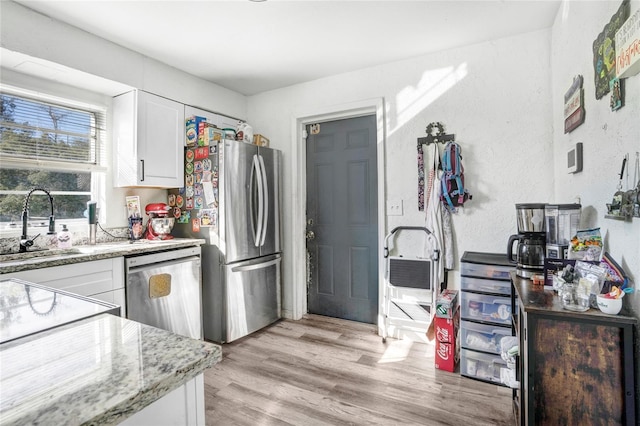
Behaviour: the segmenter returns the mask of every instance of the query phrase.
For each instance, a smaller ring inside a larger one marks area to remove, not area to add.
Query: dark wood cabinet
[[[532,284],[530,280],[518,277],[512,274],[512,300],[519,305],[513,316],[514,327],[520,342],[520,355],[517,366],[520,388],[514,392],[514,409],[517,423],[524,425],[576,425],[581,424],[636,425],[634,346],[634,328],[638,320],[629,314],[607,315],[593,308],[585,312],[574,312],[564,309],[554,292]]]

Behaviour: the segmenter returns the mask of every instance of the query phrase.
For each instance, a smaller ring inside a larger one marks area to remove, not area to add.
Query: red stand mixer
[[[171,209],[166,203],[153,203],[147,205],[145,208],[145,212],[148,216],[146,235],[145,238],[149,240],[166,240],[174,238],[170,234],[175,222],[175,218],[168,216]]]

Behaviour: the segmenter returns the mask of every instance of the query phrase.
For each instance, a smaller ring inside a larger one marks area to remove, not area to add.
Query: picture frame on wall
[[[618,10],[611,18],[602,31],[593,42],[593,59],[595,86],[595,93],[596,99],[600,99],[610,91],[610,81],[616,77],[616,62],[615,37],[616,33],[624,24],[630,14],[630,9],[629,0],[623,0]]]
[[[615,78],[610,81],[610,106],[612,111],[615,111],[621,108],[624,104],[624,96],[623,85],[624,79]]]
[[[569,133],[584,123],[585,117],[584,100],[583,79],[583,75],[577,75],[573,80],[572,84],[564,96],[564,134]]]

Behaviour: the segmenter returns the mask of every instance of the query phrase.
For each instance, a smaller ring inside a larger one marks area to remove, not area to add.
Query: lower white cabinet
[[[202,373],[194,378],[120,423],[120,425],[129,426],[151,425],[178,426],[196,426],[205,425],[204,390],[204,378]]]
[[[124,257],[119,257],[78,263],[3,274],[2,278],[16,278],[57,289],[115,304],[121,306],[121,316],[126,317],[125,309],[126,304],[124,284]]]

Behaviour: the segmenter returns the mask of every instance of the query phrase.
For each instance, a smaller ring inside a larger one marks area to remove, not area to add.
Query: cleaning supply
[[[72,246],[72,236],[66,225],[63,224],[62,227],[63,227],[61,231],[57,233],[57,247],[61,249],[71,248]]]

